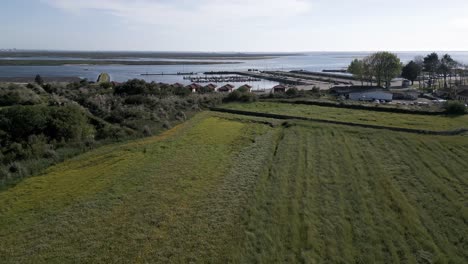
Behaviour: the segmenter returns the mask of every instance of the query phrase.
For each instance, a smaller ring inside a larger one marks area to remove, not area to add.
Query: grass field
[[[468,136],[447,137],[425,136],[394,132],[296,121],[281,125],[278,121],[205,112],[159,136],[98,149],[51,168],[43,175],[27,179],[18,185],[0,193],[0,263],[169,263],[449,263],[466,263],[468,259],[468,207]]]
[[[235,103],[223,106],[225,108],[248,111],[261,112],[295,116],[314,118],[355,123],[407,128],[433,130],[437,131],[444,130],[449,130],[461,128],[468,128],[468,115],[451,117],[445,116],[431,116],[408,114],[404,114],[381,112],[376,112],[364,110],[345,109],[341,108],[326,107],[310,105],[291,104],[264,102],[259,102],[250,104],[243,104]]]

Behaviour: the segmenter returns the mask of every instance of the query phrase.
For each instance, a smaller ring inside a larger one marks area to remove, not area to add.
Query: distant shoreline
[[[62,82],[67,83],[78,82],[82,80],[82,78],[74,76],[50,76],[48,77],[42,77],[45,82]],[[32,76],[28,77],[0,77],[0,83],[34,83],[35,81],[35,76]]]
[[[207,62],[209,61],[132,61],[110,60],[89,60],[91,61],[83,60],[0,60],[0,66],[73,66],[71,65],[77,66],[81,65],[82,66],[110,65],[126,65],[130,66],[132,65],[141,66],[164,65],[207,65],[230,64],[239,64],[243,62],[233,62],[213,61]]]

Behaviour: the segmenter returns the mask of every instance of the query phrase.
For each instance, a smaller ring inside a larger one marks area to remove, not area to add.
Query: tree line
[[[411,81],[413,86],[418,79],[420,88],[428,87],[433,89],[438,84],[440,79],[443,79],[443,87],[446,88],[450,87],[454,84],[453,79],[455,77],[455,84],[464,84],[465,80],[464,76],[466,73],[464,66],[455,60],[448,54],[440,56],[436,53],[431,53],[424,57],[420,56],[409,62],[405,65],[400,60],[397,55],[389,52],[378,52],[361,59],[356,59],[352,61],[348,68],[348,72],[353,74],[356,79],[360,80],[362,85],[366,82],[372,86],[374,82],[379,86],[390,87],[392,79],[400,76]]]

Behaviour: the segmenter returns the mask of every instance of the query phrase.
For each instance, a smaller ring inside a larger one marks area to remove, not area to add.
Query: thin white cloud
[[[139,0],[130,1],[120,0],[44,0],[49,4],[57,8],[75,12],[90,10],[96,10],[103,11],[132,22],[154,25],[181,26],[189,27],[200,26],[233,26],[237,24],[245,25],[249,22],[256,21],[260,23],[266,23],[273,22],[280,23],[289,18],[306,14],[312,9],[311,0],[259,0],[255,1],[243,0],[203,0],[190,2],[186,1],[161,1]]]

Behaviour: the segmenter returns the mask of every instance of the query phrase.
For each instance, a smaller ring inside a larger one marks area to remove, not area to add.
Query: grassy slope
[[[253,123],[245,123],[210,117],[204,112],[187,123],[160,136],[125,144],[101,148],[49,169],[45,175],[27,179],[15,187],[0,193],[0,263],[18,262],[55,263],[70,262],[74,260],[91,263],[140,262],[168,261],[183,262],[214,259],[218,260],[229,255],[226,241],[235,242],[239,234],[236,229],[242,214],[239,210],[246,193],[251,193],[255,171],[261,168],[262,153],[271,153],[267,145],[260,142],[273,136],[272,131],[267,132],[267,126]],[[231,167],[233,162],[250,171],[240,178]],[[251,160],[241,160],[236,156],[242,149],[242,156],[251,156]]]
[[[186,123],[158,137],[99,149],[52,168],[44,176],[27,179],[16,187],[0,194],[0,262],[14,262],[59,263],[77,261],[98,263],[121,262],[141,262],[282,263],[380,263],[424,263],[428,260],[443,263],[463,263],[467,262],[468,182],[468,141],[466,136],[436,137],[293,121],[292,127],[273,127],[249,122],[238,116],[208,113],[202,113]]]
[[[227,108],[248,111],[261,112],[315,118],[340,121],[357,123],[409,128],[433,130],[448,130],[460,128],[468,128],[468,115],[455,117],[435,116],[430,116],[406,114],[402,114],[349,109],[326,107],[307,105],[286,104],[280,103],[259,102],[250,104],[231,104],[224,106]]]

